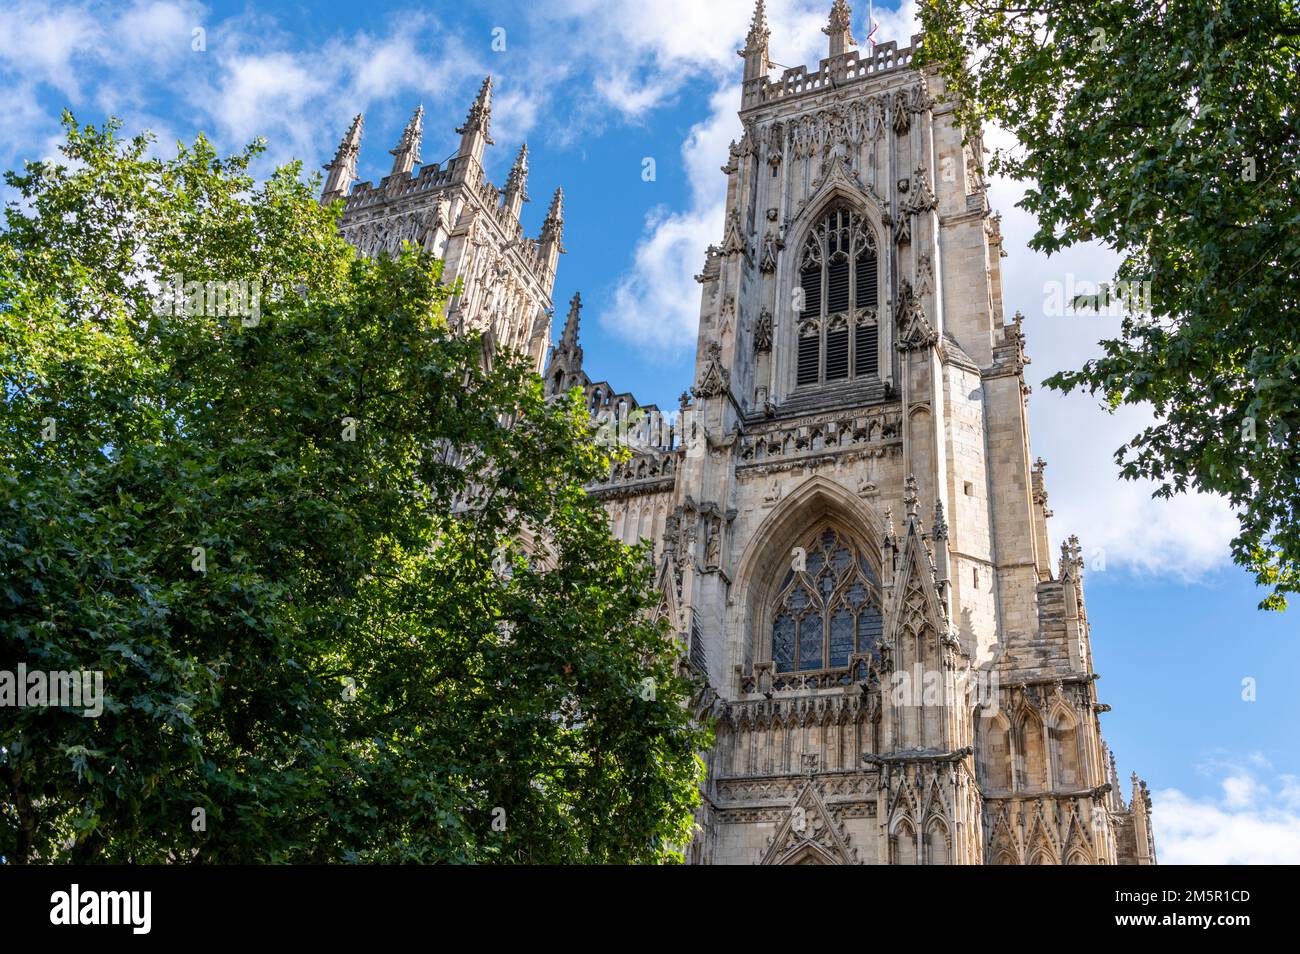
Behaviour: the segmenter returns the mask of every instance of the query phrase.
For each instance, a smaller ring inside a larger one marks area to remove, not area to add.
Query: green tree
[[[513,354],[486,355],[481,340],[449,333],[439,262],[408,246],[396,259],[360,260],[336,232],[338,208],[321,208],[295,164],[257,184],[247,171],[261,145],[222,159],[202,137],[171,160],[153,157],[149,138],[120,139],[116,121],[101,130],[66,118],[65,164],[33,163],[6,178],[15,192],[0,243],[0,670],[103,671],[104,713],[94,719],[73,708],[0,708],[0,855],[11,861],[141,862],[651,862],[676,860],[691,831],[705,735],[689,718],[690,683],[677,675],[675,642],[651,616],[657,602],[646,552],[612,541],[603,510],[582,491],[609,467],[578,399],[547,403],[539,378]]]
[[[1021,205],[1038,218],[1030,247],[1049,254],[1079,242],[1098,240],[1122,255],[1117,282],[1149,282],[1151,309],[1124,317],[1119,338],[1103,341],[1103,356],[1048,378],[1049,387],[1100,394],[1112,409],[1127,403],[1153,407],[1157,421],[1115,452],[1125,478],[1151,477],[1162,497],[1192,489],[1225,495],[1240,518],[1232,556],[1271,591],[1260,608],[1280,609],[1300,585],[1300,320],[1300,138],[1296,115],[1300,82],[1300,13],[1290,0],[921,0],[926,35],[921,61],[939,66],[968,129],[989,120],[1012,132],[1018,145],[994,153],[993,170],[1031,183]]]

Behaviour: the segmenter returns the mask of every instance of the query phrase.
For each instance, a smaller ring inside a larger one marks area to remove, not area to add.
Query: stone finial
[[[906,508],[909,522],[915,519],[918,514],[918,503],[917,482],[915,476],[909,473],[905,480],[904,488],[903,501]]]
[[[420,153],[422,130],[423,105],[420,105],[408,122],[397,146],[389,152],[395,157],[391,174],[409,174],[417,163],[421,162]]]
[[[770,34],[770,30],[767,23],[764,0],[757,0],[750,27],[746,40],[746,46],[741,55],[758,52],[766,49]]]
[[[358,114],[340,143],[334,159],[323,167],[328,173],[322,197],[345,195],[351,185],[357,178],[357,166],[364,118],[364,114]]]
[[[1131,774],[1132,798],[1130,804],[1130,809],[1135,812],[1139,813],[1143,813],[1146,807],[1146,800],[1145,783],[1143,783],[1136,772]]]
[[[937,498],[936,500],[933,521],[932,533],[935,541],[948,539],[948,532],[942,500]]]
[[[828,25],[821,31],[830,37],[830,57],[840,56],[847,52],[848,48],[858,45],[851,32],[851,10],[846,0],[834,0],[830,13]]]
[[[465,123],[456,129],[457,134],[464,135],[475,133],[480,133],[487,144],[494,144],[489,133],[492,85],[492,78],[489,74],[485,79],[468,113]]]
[[[563,213],[563,189],[557,187],[549,205],[547,215],[543,223],[541,236],[543,241],[551,238],[558,241],[562,231],[564,218]]]
[[[509,173],[505,187],[505,193],[517,192],[523,194],[523,200],[527,202],[526,187],[529,169],[528,162],[528,148],[525,141],[521,146]]]
[[[531,200],[527,192],[528,166],[528,151],[527,144],[523,143],[511,168],[504,188],[502,201],[503,206],[512,217],[517,220],[521,213],[523,203]]]
[[[1077,535],[1072,535],[1061,543],[1061,550],[1058,573],[1058,579],[1064,579],[1068,575],[1078,578],[1080,572],[1083,568],[1082,548]]]

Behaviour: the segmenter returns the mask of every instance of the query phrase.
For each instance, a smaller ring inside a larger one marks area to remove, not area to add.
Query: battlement
[[[778,80],[763,79],[757,95],[752,101],[747,97],[745,105],[749,108],[829,90],[838,90],[848,84],[891,73],[912,69],[914,56],[921,39],[920,34],[912,36],[912,45],[900,49],[894,41],[882,43],[869,52],[851,50],[843,54],[821,60],[817,69],[801,66],[786,69]]]
[[[454,183],[458,159],[454,157],[443,167],[436,163],[422,166],[416,175],[400,174],[383,177],[378,187],[367,180],[356,184],[345,198],[345,213],[364,208],[439,190]]]

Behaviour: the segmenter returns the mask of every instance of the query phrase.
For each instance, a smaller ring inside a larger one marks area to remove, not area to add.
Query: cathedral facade
[[[681,641],[684,667],[699,682],[698,713],[716,726],[690,862],[708,864],[1154,864],[1149,794],[1134,774],[1127,800],[1102,735],[1080,546],[1072,537],[1052,559],[1043,461],[1032,459],[1028,434],[1025,336],[1020,317],[1002,313],[1000,221],[987,204],[980,137],[960,130],[937,74],[912,66],[913,49],[884,42],[869,53],[856,50],[845,0],[831,4],[828,58],[772,77],[766,16],[759,0],[743,50],[742,136],[725,157],[726,215],[720,243],[709,248],[700,274],[701,302],[694,380],[671,416],[587,374],[579,338],[582,300],[574,296],[558,344],[546,355],[563,213],[558,189],[539,238],[523,238],[517,218],[528,180],[525,148],[500,191],[484,180],[481,163],[490,114],[490,80],[469,112],[456,158],[416,172],[421,116],[418,112],[396,150],[392,176],[353,189],[360,116],[328,169],[325,199],[345,198],[342,232],[364,253],[392,252],[406,238],[446,258],[448,278],[465,280],[448,316],[459,327],[530,355],[554,396],[580,388],[600,428],[632,452],[592,493],[605,504],[616,537],[653,542],[664,616]]]

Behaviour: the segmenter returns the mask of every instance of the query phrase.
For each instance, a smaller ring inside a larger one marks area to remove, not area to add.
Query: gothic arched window
[[[803,306],[797,314],[797,352],[796,387],[878,376],[879,343],[878,312],[878,258],[876,246],[864,218],[846,205],[830,209],[805,238],[799,261],[799,282]]]
[[[780,585],[771,611],[773,667],[777,673],[847,670],[853,655],[877,655],[882,626],[879,580],[861,548],[852,539],[828,526],[815,532],[793,551],[789,569]]]

